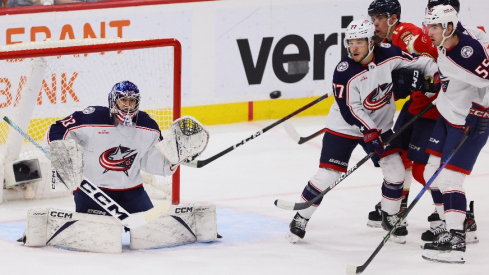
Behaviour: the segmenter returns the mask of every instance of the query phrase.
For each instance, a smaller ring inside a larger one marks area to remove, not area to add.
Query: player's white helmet
[[[351,58],[350,50],[348,44],[348,40],[353,39],[357,39],[366,38],[368,42],[369,48],[369,52],[367,56],[373,51],[374,46],[370,47],[371,42],[375,33],[375,29],[373,24],[370,20],[364,19],[366,20],[360,20],[352,21],[348,26],[345,35],[344,41],[344,45],[348,52],[349,57]]]
[[[109,104],[110,114],[115,116],[115,119],[121,124],[125,126],[133,126],[133,120],[136,116],[139,110],[140,96],[139,90],[137,86],[133,83],[129,81],[122,81],[115,84],[112,89],[108,96],[108,100]],[[129,109],[122,109],[118,104],[118,100],[122,98],[132,98],[136,100],[135,108]]]
[[[435,24],[441,24],[444,30],[448,27],[449,23],[453,23],[452,24],[455,30],[456,27],[458,22],[458,17],[457,12],[452,6],[448,5],[438,5],[427,11],[425,15],[425,23],[426,25]]]
[[[442,46],[446,39],[452,36],[455,32],[457,27],[458,19],[458,14],[456,10],[452,6],[448,5],[438,5],[426,11],[425,18],[425,25],[428,26],[434,24],[441,24],[443,31],[443,38],[439,46]],[[453,28],[452,32],[447,36],[445,36],[445,31],[448,27],[451,22]]]

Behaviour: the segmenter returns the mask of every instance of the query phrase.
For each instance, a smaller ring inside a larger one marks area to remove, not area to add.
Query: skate
[[[407,201],[405,201],[403,200],[401,204],[400,210],[397,215],[400,216],[402,212],[406,211],[407,207]],[[402,220],[400,224],[402,224],[400,225],[406,227],[408,226],[408,222],[406,218]]]
[[[431,228],[423,233],[422,232],[421,238],[423,241],[428,242],[433,242],[440,234],[447,233],[446,225],[445,221],[441,221],[441,223],[437,226],[435,228]]]
[[[463,230],[456,230],[452,229],[449,233],[443,235],[438,239],[431,243],[425,244],[423,253],[421,258],[428,260],[437,262],[448,263],[454,263],[461,264],[465,263],[464,256],[466,249],[465,237],[466,235]]]
[[[395,243],[404,244],[406,243],[406,239],[405,237],[408,233],[407,229],[406,227],[401,225],[402,224],[398,224],[396,227],[389,240]],[[400,218],[396,215],[388,215],[386,212],[382,211],[382,226],[384,230],[388,231],[392,230],[394,226]]]
[[[382,222],[381,203],[380,201],[379,203],[375,205],[375,210],[370,212],[369,211],[367,226],[373,228],[381,228],[382,226],[381,224]]]
[[[289,242],[294,244],[298,242],[299,240],[304,238],[306,232],[305,231],[306,226],[309,219],[305,219],[298,213],[297,212],[289,226],[290,230],[287,235],[286,237]]]
[[[464,227],[466,234],[466,244],[475,244],[479,242],[479,240],[476,233],[477,229],[477,225],[475,221],[473,205],[474,203],[472,200],[469,205],[469,209],[466,214],[466,218],[464,222]]]
[[[428,222],[430,222],[430,229],[433,229],[437,227],[441,224],[442,221],[436,209],[435,209],[433,213],[427,218]]]

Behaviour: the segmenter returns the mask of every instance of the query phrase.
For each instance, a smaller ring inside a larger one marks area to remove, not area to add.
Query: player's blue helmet
[[[401,6],[398,0],[374,0],[370,5],[368,9],[368,15],[371,16],[383,14],[385,14],[387,18],[391,17],[393,14],[397,14],[397,19],[400,20],[401,16]]]
[[[428,0],[427,8],[430,9],[431,9],[436,6],[441,5],[449,5],[453,7],[456,11],[458,14],[460,9],[460,4],[459,0]]]
[[[140,93],[138,87],[133,83],[129,81],[122,81],[115,84],[112,89],[108,96],[109,110],[110,108],[110,114],[115,116],[115,118],[120,123],[126,126],[131,126],[134,118],[137,114],[139,110],[140,97]],[[136,100],[134,108],[123,109],[123,106],[119,106],[118,100],[122,98],[132,98]]]

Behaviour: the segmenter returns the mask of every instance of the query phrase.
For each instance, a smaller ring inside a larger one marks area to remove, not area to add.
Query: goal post
[[[115,83],[128,80],[136,84],[141,92],[140,109],[148,113],[158,124],[163,133],[173,121],[181,116],[181,44],[176,39],[153,39],[143,40],[114,38],[109,39],[53,40],[0,46],[0,116],[7,116],[29,134],[36,141],[46,147],[46,134],[50,125],[76,111],[80,111],[89,106],[107,106],[109,93]],[[5,182],[0,191],[0,201],[21,198],[22,189],[30,188],[30,197],[45,198],[60,196],[63,192],[51,192],[52,170],[49,161],[35,148],[9,127],[5,122],[0,122],[0,170],[0,177],[5,176]],[[179,204],[180,196],[180,169],[171,177],[166,177],[144,174],[145,187],[153,198],[170,197],[173,204]],[[37,173],[29,181],[34,169]]]

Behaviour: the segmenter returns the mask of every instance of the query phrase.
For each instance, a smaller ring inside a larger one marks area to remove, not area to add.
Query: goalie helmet
[[[371,21],[366,19],[364,20],[352,21],[348,26],[345,35],[344,41],[344,45],[348,52],[349,57],[351,58],[351,54],[350,49],[348,44],[348,40],[353,39],[357,39],[366,38],[368,42],[369,52],[367,56],[373,51],[374,46],[370,47],[370,44],[375,33],[375,28]]]
[[[132,126],[134,118],[135,118],[139,110],[140,97],[140,93],[138,87],[133,83],[129,81],[122,81],[115,84],[112,89],[108,96],[108,100],[111,117],[113,115],[117,121],[121,124],[125,126]],[[119,99],[123,98],[131,98],[135,99],[136,103],[133,109],[128,109],[130,108],[124,109],[118,104]]]
[[[460,8],[460,4],[459,0],[428,0],[427,9],[429,10],[436,6],[441,5],[448,5],[452,6],[459,14]]]
[[[397,15],[397,19],[400,20],[401,14],[401,6],[398,0],[374,0],[370,5],[368,9],[368,15],[371,16],[382,14],[385,14],[387,18],[391,18],[392,14],[396,14]]]

